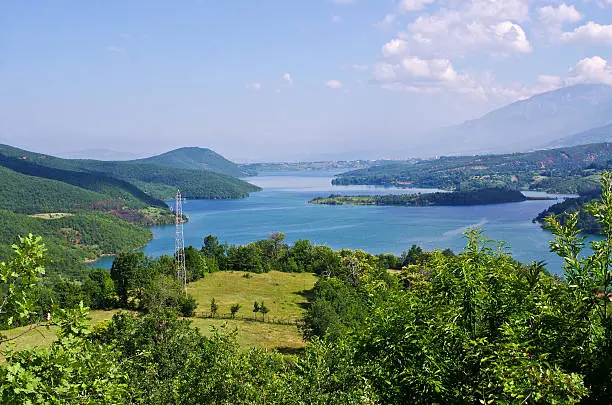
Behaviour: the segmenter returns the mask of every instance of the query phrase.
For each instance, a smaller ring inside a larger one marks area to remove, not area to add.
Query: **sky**
[[[95,1],[41,0],[34,2],[0,0],[0,142],[44,153],[90,156],[108,149],[124,156],[145,156],[184,146],[208,147],[238,162],[401,157],[411,156],[411,145],[423,140],[429,130],[470,120],[501,106],[546,91],[579,83],[612,83],[612,0],[196,0],[115,0]]]

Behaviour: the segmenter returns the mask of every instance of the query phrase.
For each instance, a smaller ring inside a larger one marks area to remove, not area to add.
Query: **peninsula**
[[[488,188],[471,191],[444,192],[392,195],[377,195],[369,196],[365,195],[351,196],[331,195],[327,197],[317,197],[308,202],[313,204],[334,205],[370,205],[393,206],[457,206],[480,205],[519,202],[530,200],[555,199],[550,197],[528,197],[517,190],[513,190],[494,188]]]

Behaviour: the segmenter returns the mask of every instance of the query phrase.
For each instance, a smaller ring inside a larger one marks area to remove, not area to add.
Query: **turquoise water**
[[[231,244],[243,244],[266,238],[274,231],[284,232],[289,243],[299,239],[308,239],[315,244],[325,244],[335,249],[345,248],[362,249],[375,254],[386,252],[399,254],[413,244],[417,244],[428,250],[449,248],[457,252],[465,246],[463,234],[469,227],[480,226],[488,238],[506,241],[514,257],[524,262],[535,260],[546,260],[550,272],[561,273],[560,260],[550,253],[548,248],[551,235],[532,222],[532,218],[556,201],[529,201],[496,205],[461,207],[411,207],[329,206],[308,204],[307,201],[316,196],[326,196],[331,193],[348,194],[375,194],[417,192],[426,190],[387,188],[368,186],[331,186],[330,181],[333,173],[325,172],[308,173],[287,173],[264,175],[248,179],[252,183],[263,187],[264,191],[252,194],[250,198],[235,200],[195,200],[184,203],[184,212],[191,219],[184,226],[185,244],[200,247],[205,236],[212,234]],[[152,227],[154,239],[142,250],[153,258],[174,251],[174,226]],[[112,263],[112,258],[104,258],[93,265],[108,268]]]

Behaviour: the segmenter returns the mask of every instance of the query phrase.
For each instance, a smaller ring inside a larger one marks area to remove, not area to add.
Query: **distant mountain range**
[[[558,146],[571,146],[596,142],[605,142],[612,141],[612,86],[600,84],[581,84],[537,95],[526,100],[516,102],[487,114],[482,117],[456,126],[439,129],[430,134],[419,148],[424,155],[432,156],[520,152]]]

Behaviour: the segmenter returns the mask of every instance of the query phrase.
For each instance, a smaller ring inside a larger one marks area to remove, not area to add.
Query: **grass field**
[[[237,314],[238,317],[262,317],[252,312],[254,301],[263,301],[270,311],[265,318],[289,321],[300,320],[303,315],[308,293],[314,286],[317,278],[311,273],[283,273],[275,271],[264,274],[249,274],[249,278],[244,277],[245,272],[219,272],[208,275],[204,278],[188,285],[188,292],[194,296],[198,304],[196,312],[203,313],[210,313],[210,301],[214,297],[219,307],[218,314],[229,314],[231,305],[238,303],[241,307]],[[192,325],[200,329],[203,335],[211,335],[214,326],[222,331],[237,331],[237,341],[244,348],[258,347],[290,353],[304,346],[302,336],[296,325],[286,325],[257,322],[239,319],[226,319],[192,318]],[[17,349],[32,347],[47,346],[57,340],[56,327],[31,330],[11,343],[10,347]],[[109,311],[93,310],[89,314],[91,325],[110,318],[120,310]],[[14,336],[27,329],[27,326],[3,332],[9,336]],[[10,345],[2,345],[5,350]],[[0,353],[0,361],[4,360]]]
[[[198,304],[196,312],[210,314],[210,302],[213,297],[218,305],[218,314],[229,315],[231,305],[238,303],[241,307],[237,314],[238,317],[250,317],[257,316],[252,312],[254,301],[263,301],[270,311],[265,318],[289,321],[301,320],[303,315],[308,293],[314,286],[317,277],[309,273],[285,273],[274,271],[262,274],[249,274],[249,278],[245,277],[245,272],[230,271],[213,273],[198,281],[188,285],[188,292],[195,297]],[[193,326],[198,327],[204,335],[211,334],[213,326],[227,330],[237,330],[237,339],[242,347],[252,347],[273,348],[288,352],[301,348],[304,344],[301,333],[295,325],[283,325],[249,321],[240,319],[232,320],[194,318]]]
[[[34,330],[31,330],[12,342],[4,344],[2,348],[21,349],[29,347],[34,347],[47,346],[57,340],[57,327],[41,327]],[[105,311],[101,310],[94,310],[89,312],[90,324],[93,325],[104,320],[110,319],[116,313],[120,310]],[[29,328],[28,326],[21,327],[2,332],[9,337],[15,336]],[[0,362],[5,360],[0,352]]]
[[[270,311],[267,317],[281,319],[301,319],[304,309],[304,305],[307,301],[306,294],[313,288],[317,278],[311,273],[285,273],[274,271],[262,274],[249,273],[250,278],[244,278],[245,272],[230,271],[228,272],[219,272],[208,275],[204,278],[188,285],[188,292],[195,297],[198,304],[196,312],[209,314],[211,298],[215,298],[219,314],[229,314],[231,305],[238,303],[241,307],[237,315],[242,316],[253,316],[253,301],[263,301]]]

